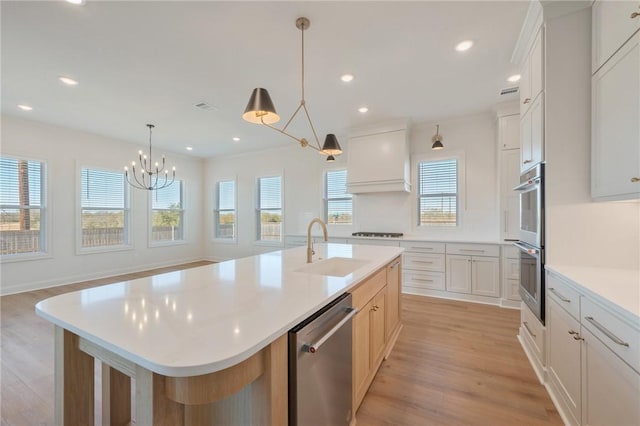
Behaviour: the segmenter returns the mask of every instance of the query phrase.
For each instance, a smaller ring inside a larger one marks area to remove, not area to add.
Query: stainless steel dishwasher
[[[349,425],[352,415],[352,318],[357,311],[352,306],[352,296],[346,293],[289,331],[289,426],[330,426]]]

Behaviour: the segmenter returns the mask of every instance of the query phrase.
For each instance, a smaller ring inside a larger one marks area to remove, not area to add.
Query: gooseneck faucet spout
[[[311,230],[314,223],[319,223],[322,228],[324,236],[324,241],[327,242],[328,240],[328,236],[326,224],[319,218],[315,218],[311,220],[308,226],[307,235],[307,263],[312,263],[312,257],[314,253],[312,247]]]

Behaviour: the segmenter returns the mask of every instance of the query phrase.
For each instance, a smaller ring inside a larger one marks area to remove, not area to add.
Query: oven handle
[[[540,254],[540,250],[526,246],[518,242],[515,242],[514,245],[515,246],[521,250],[529,254],[534,255],[538,255]]]
[[[514,191],[525,191],[540,184],[541,180],[539,178],[535,178],[527,181],[513,188]]]

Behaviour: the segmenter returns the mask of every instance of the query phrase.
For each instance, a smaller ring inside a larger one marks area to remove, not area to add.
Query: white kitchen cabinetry
[[[529,53],[525,58],[521,68],[520,93],[520,129],[521,155],[520,168],[521,172],[526,171],[544,159],[544,87],[544,29],[540,28],[536,35]]]
[[[546,366],[545,337],[546,328],[537,318],[523,301],[521,307],[521,323],[518,338],[537,376],[541,383],[545,382]]]
[[[501,150],[511,150],[520,148],[519,121],[519,114],[502,115],[498,119],[498,128],[499,146]]]
[[[399,191],[410,192],[410,175],[409,148],[406,127],[406,123],[402,123],[400,130],[397,126],[370,130],[352,134],[348,141],[347,184],[347,192],[354,194],[359,193]]]
[[[397,247],[401,244],[399,241],[392,238],[388,238],[384,239],[380,238],[376,239],[368,238],[350,238],[345,242],[348,244],[372,245],[388,246],[392,246]]]
[[[480,296],[493,297],[500,297],[499,274],[499,248],[495,246],[460,244],[446,244],[446,289],[451,292],[464,293]]]
[[[592,72],[595,73],[634,33],[640,29],[640,8],[640,2],[636,1],[603,1],[599,0],[594,2],[592,9]]]
[[[520,272],[520,256],[519,251],[514,245],[504,245],[501,252],[502,274],[502,297],[501,304],[504,306],[519,307],[521,299],[519,294]]]
[[[429,290],[445,290],[445,244],[436,242],[409,242],[400,242],[401,247],[405,248],[403,255],[403,292],[413,294],[420,294],[427,295]]]
[[[498,121],[499,138],[498,143],[500,148],[499,153],[500,175],[500,204],[502,213],[500,218],[501,232],[501,240],[518,240],[519,234],[519,194],[512,189],[519,184],[520,168],[520,130],[519,128],[520,122],[518,114],[511,115],[499,116]]]
[[[591,196],[597,200],[615,200],[640,198],[640,32],[636,32],[592,77],[592,142]]]

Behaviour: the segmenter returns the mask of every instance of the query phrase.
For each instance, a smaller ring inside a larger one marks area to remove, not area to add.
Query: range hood
[[[383,192],[411,192],[410,177],[409,148],[406,122],[402,122],[351,132],[349,137],[347,150],[348,154],[347,163],[348,170],[347,177],[347,192],[353,194]]]

